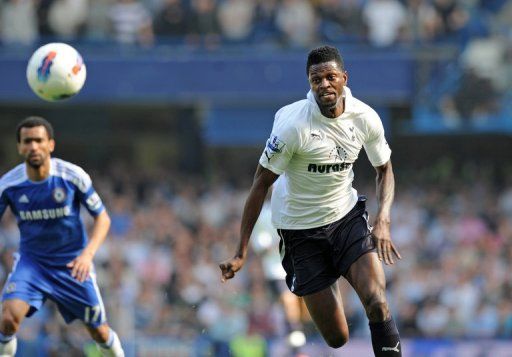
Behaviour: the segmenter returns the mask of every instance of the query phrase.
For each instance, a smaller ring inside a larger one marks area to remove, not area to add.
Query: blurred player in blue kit
[[[19,123],[16,134],[18,151],[25,161],[4,175],[0,180],[0,218],[8,206],[16,217],[21,236],[19,250],[15,255],[13,267],[2,291],[2,312],[0,322],[0,356],[15,356],[17,344],[15,335],[25,317],[30,316],[42,306],[46,299],[54,301],[67,324],[76,319],[82,321],[104,356],[125,356],[118,335],[108,326],[102,299],[98,288],[93,262],[93,257],[104,240],[110,227],[110,219],[100,198],[94,189],[89,175],[78,166],[51,156],[55,146],[53,128],[49,122],[39,117],[29,117]],[[80,214],[80,205],[84,205],[94,219],[92,234],[88,240]]]

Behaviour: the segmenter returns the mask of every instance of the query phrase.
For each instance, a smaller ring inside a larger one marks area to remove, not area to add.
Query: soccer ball
[[[77,94],[83,86],[86,78],[86,67],[80,54],[71,46],[64,43],[49,43],[37,49],[31,57],[28,63],[26,72],[28,83],[31,89],[41,98],[48,101],[56,101],[68,98]]]

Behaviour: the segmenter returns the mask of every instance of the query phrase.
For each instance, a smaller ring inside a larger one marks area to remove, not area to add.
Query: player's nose
[[[36,142],[34,141],[32,141],[28,143],[28,147],[31,151],[37,149],[38,146]]]
[[[328,78],[322,78],[319,85],[320,88],[325,88],[330,86],[330,82],[326,79]]]

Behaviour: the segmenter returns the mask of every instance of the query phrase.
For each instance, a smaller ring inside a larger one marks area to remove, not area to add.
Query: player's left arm
[[[391,239],[390,229],[391,219],[391,207],[394,199],[395,183],[391,160],[390,160],[382,165],[375,167],[377,173],[376,178],[376,191],[378,203],[378,212],[374,224],[372,232],[373,239],[376,245],[379,260],[383,261],[387,264],[394,264],[393,254],[400,260],[401,256]]]
[[[92,182],[88,174],[80,168],[74,167],[77,173],[78,181],[76,194],[80,202],[84,206],[94,219],[92,230],[88,243],[81,253],[77,257],[67,264],[67,267],[71,269],[71,275],[79,281],[84,282],[88,278],[93,266],[93,259],[97,251],[106,238],[111,222],[110,218],[100,197],[93,187]]]
[[[93,263],[93,259],[97,251],[106,238],[110,225],[111,221],[107,212],[104,208],[98,215],[94,217],[94,223],[88,244],[86,246],[79,256],[66,265],[71,269],[71,275],[79,281],[84,282],[89,276]]]
[[[381,119],[375,111],[371,109],[367,112],[366,123],[366,131],[367,135],[364,144],[363,144],[368,157],[377,174],[376,181],[376,191],[378,203],[378,211],[372,232],[372,236],[376,246],[379,259],[387,264],[394,264],[393,255],[400,259],[402,258],[391,240],[390,228],[391,220],[391,207],[394,199],[395,185],[393,170],[391,162],[391,150],[386,140],[384,129]]]

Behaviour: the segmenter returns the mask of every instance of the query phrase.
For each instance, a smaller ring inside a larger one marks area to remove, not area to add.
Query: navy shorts
[[[279,229],[278,232],[281,238],[279,249],[282,257],[282,264],[286,272],[286,283],[291,292],[299,296],[309,295],[322,290],[330,286],[341,276],[346,276],[351,265],[360,257],[366,253],[376,251],[375,245],[371,237],[371,229],[368,223],[368,216],[365,203],[366,197],[360,196],[354,208],[346,215],[336,222],[320,227],[301,230],[295,230]]]
[[[40,308],[47,298],[55,302],[67,324],[76,319],[82,320],[87,326],[96,327],[106,322],[106,316],[101,296],[96,281],[95,271],[91,272],[89,277],[85,282],[81,283],[71,276],[71,269],[65,267],[56,267],[43,265],[28,257],[16,254],[13,269],[6,282],[2,294],[2,301],[13,299],[19,299],[26,302],[31,306],[27,316],[30,316]]]

